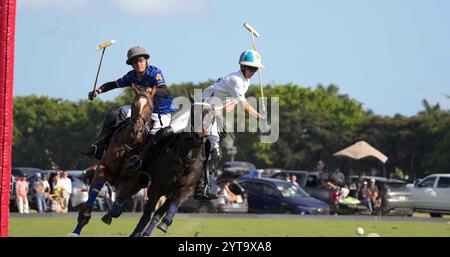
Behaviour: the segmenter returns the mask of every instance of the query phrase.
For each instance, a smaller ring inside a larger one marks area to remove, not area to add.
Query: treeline
[[[236,159],[255,163],[258,168],[273,167],[291,169],[314,170],[319,160],[325,161],[327,170],[339,165],[345,173],[367,171],[373,168],[379,171],[383,168],[377,161],[369,159],[358,162],[332,157],[334,153],[360,140],[364,140],[388,156],[389,160],[385,167],[387,174],[401,174],[400,169],[411,178],[422,177],[426,174],[435,172],[450,171],[450,111],[441,110],[440,105],[431,106],[424,99],[423,104],[424,110],[411,117],[397,115],[393,117],[379,116],[363,108],[361,103],[347,95],[339,93],[338,87],[334,85],[324,86],[320,85],[315,88],[303,88],[293,84],[266,87],[264,91],[266,97],[279,97],[280,111],[280,139],[274,144],[260,143],[257,133],[234,133],[232,137],[238,150]],[[77,152],[92,143],[99,131],[105,112],[114,105],[122,105],[132,100],[131,92],[126,92],[114,102],[96,100],[92,102],[85,100],[75,102],[41,96],[14,97],[13,166],[32,166],[48,169],[57,167],[67,169],[84,169],[95,162],[81,155]],[[174,96],[188,96],[188,90],[207,87],[212,81],[197,84],[188,83],[172,85],[170,89]],[[254,86],[249,89],[247,96],[259,97],[259,87]],[[227,152],[224,148],[224,160],[229,159]]]

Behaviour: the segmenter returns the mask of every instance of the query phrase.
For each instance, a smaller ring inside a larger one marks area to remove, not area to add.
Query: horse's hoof
[[[80,234],[75,233],[71,233],[66,236],[68,237],[80,237]]]
[[[159,229],[165,233],[167,233],[168,229],[168,225],[166,223],[162,222],[158,224],[157,227]]]
[[[105,224],[110,225],[111,225],[112,221],[112,217],[110,213],[109,212],[105,214],[101,219]]]

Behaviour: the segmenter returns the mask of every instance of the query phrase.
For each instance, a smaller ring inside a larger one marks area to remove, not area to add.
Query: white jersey
[[[212,85],[207,88],[203,93],[203,100],[211,104],[214,104],[216,108],[233,103],[236,104],[242,101],[246,100],[245,95],[250,85],[250,79],[245,78],[241,71],[237,71],[230,74],[225,77],[220,79]],[[216,103],[215,101],[212,101],[212,97],[220,98],[220,103]]]

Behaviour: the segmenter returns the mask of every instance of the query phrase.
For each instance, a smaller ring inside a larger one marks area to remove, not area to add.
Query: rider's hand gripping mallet
[[[262,77],[261,68],[258,69],[258,74],[260,87],[260,91],[262,100],[261,102],[263,113],[266,116],[267,115],[265,105],[264,99],[263,88]],[[245,21],[244,26],[250,33],[251,33],[253,42],[253,48],[256,52],[257,51],[256,46],[255,37],[259,37],[260,35],[251,25],[246,22]]]
[[[116,42],[116,40],[111,40],[106,42],[105,42],[97,46],[96,50],[101,50],[102,48],[102,52],[100,61],[96,76],[95,82],[94,85],[92,92],[94,93],[96,89],[96,86],[100,70],[102,62],[106,47],[110,46]]]

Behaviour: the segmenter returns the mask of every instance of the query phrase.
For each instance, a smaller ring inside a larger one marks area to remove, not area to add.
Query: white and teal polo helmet
[[[240,56],[239,60],[239,64],[247,66],[255,67],[260,68],[264,68],[264,67],[261,62],[261,56],[257,51],[251,50],[245,50]]]

